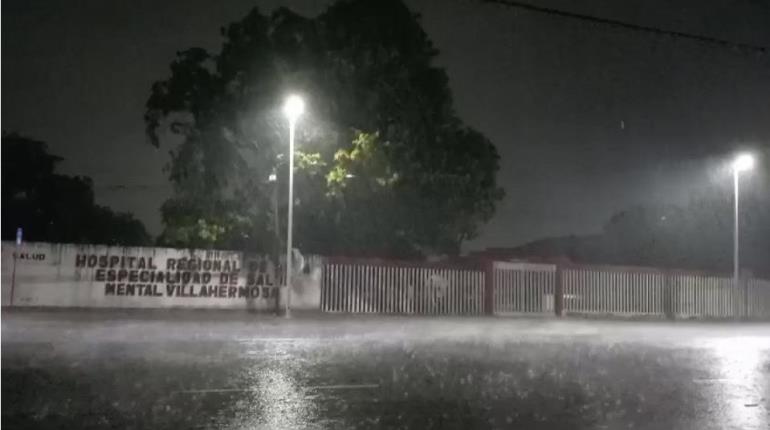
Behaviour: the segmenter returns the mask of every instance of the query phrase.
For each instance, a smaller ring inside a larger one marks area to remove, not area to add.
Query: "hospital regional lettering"
[[[153,261],[153,257],[118,256],[77,254],[76,259],[75,266],[79,268],[87,267],[90,268],[112,268],[119,267],[123,269],[157,269]],[[166,262],[166,270],[175,271],[188,271],[235,272],[240,270],[237,260],[230,260],[189,258],[169,258]]]
[[[239,285],[241,267],[238,260],[187,258],[167,258],[164,270],[158,267],[152,257],[81,254],[77,254],[75,261],[75,268],[93,269],[93,280],[97,282],[105,282],[105,296],[157,296],[187,297],[240,298],[262,298],[277,297],[278,290],[275,286],[273,273],[266,260],[249,262],[244,285]]]

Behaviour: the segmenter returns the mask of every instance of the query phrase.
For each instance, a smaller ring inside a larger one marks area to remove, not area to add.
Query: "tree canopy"
[[[607,262],[678,268],[688,268],[729,272],[733,269],[734,192],[729,167],[720,171],[720,180],[724,186],[713,186],[705,193],[698,196],[692,196],[687,204],[662,206],[638,206],[619,212],[612,216],[603,229],[601,253],[595,256]],[[753,171],[744,173],[741,182],[739,223],[740,227],[740,266],[764,275],[770,274],[770,193],[770,177],[765,168],[770,157],[770,145],[761,145],[752,150],[759,167]],[[720,158],[728,160],[732,157],[729,153]]]
[[[733,266],[733,231],[734,219],[732,201],[728,198],[698,198],[684,206],[649,207],[639,206],[615,214],[606,225],[603,233],[602,260],[612,263],[709,270],[730,271]],[[770,203],[750,195],[744,195],[740,215],[740,241],[741,266],[765,274],[770,256]]]
[[[39,241],[69,243],[85,243],[115,245],[145,245],[150,243],[150,237],[141,222],[124,213],[114,213],[111,209],[94,204],[93,184],[89,177],[61,175],[55,172],[56,164],[63,159],[48,153],[45,143],[11,133],[2,133],[2,240],[15,240],[16,228],[23,227],[24,241]]]
[[[649,206],[635,206],[616,213],[607,221],[601,233],[592,235],[559,237],[539,240],[505,252],[509,255],[521,258],[552,258],[563,257],[576,262],[607,264],[645,266],[676,269],[691,269],[730,273],[733,269],[733,225],[734,219],[732,201],[727,195],[695,198],[687,205]],[[770,260],[770,202],[760,197],[758,193],[746,193],[742,198],[740,214],[740,266],[762,276],[770,274],[768,264]]]
[[[162,207],[163,242],[170,245],[221,246],[267,251],[278,249],[285,230],[288,124],[279,111],[284,98],[291,93],[302,94],[309,108],[297,127],[295,224],[298,247],[309,252],[403,256],[458,252],[461,242],[476,236],[480,225],[490,219],[503,193],[496,181],[499,158],[494,146],[483,134],[464,125],[454,111],[446,72],[433,64],[437,53],[416,17],[400,0],[341,0],[312,20],[282,7],[268,16],[255,8],[241,20],[222,28],[223,43],[218,54],[194,47],[180,52],[171,64],[171,77],[153,84],[145,117],[150,142],[155,145],[170,143],[171,160],[166,169],[175,193]],[[272,172],[278,181],[267,180]]]

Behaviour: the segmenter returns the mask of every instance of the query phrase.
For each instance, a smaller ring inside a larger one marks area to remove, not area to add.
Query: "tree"
[[[710,270],[731,271],[733,262],[733,212],[731,199],[727,196],[694,199],[687,206],[651,207],[637,207],[615,214],[605,227],[602,242],[601,255],[588,255],[589,259],[620,264],[634,264],[639,265]],[[760,272],[767,271],[767,263],[770,259],[770,203],[758,195],[746,192],[742,197],[741,218],[741,266]]]
[[[223,28],[224,44],[217,54],[196,47],[180,52],[171,65],[171,78],[154,83],[144,116],[150,141],[158,146],[167,130],[182,141],[172,148],[168,172],[175,194],[163,207],[164,239],[167,243],[246,248],[267,251],[279,249],[286,207],[283,202],[276,211],[273,202],[276,189],[285,197],[287,123],[280,113],[281,100],[290,92],[302,93],[309,105],[309,115],[301,119],[297,134],[296,223],[298,246],[310,252],[404,256],[457,252],[462,241],[477,236],[479,226],[490,218],[503,194],[496,182],[499,157],[492,143],[482,134],[463,125],[454,111],[446,73],[432,64],[437,53],[415,16],[398,0],[340,0],[315,19],[304,18],[283,7],[267,17],[254,8],[244,19]],[[276,173],[277,182],[268,181],[269,173]]]
[[[730,196],[715,192],[706,197],[694,198],[689,204],[681,206],[635,206],[614,214],[608,221],[600,234],[555,237],[537,240],[515,248],[490,249],[488,253],[513,258],[565,259],[581,263],[625,265],[712,271],[730,273],[733,269],[733,203]],[[761,184],[756,183],[757,191],[742,193],[741,220],[740,265],[742,269],[751,269],[755,275],[770,276],[770,204],[763,192]]]
[[[17,227],[23,228],[25,240],[67,243],[88,243],[114,245],[144,245],[150,243],[150,238],[143,225],[129,214],[115,213],[108,208],[94,204],[93,186],[90,178],[78,176],[72,177],[55,173],[56,164],[63,159],[49,154],[45,143],[11,133],[2,134],[2,236],[3,240],[14,240]]]

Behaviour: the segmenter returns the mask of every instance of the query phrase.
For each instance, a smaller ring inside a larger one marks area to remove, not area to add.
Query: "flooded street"
[[[339,316],[297,316],[291,320],[243,313],[173,311],[145,312],[4,311],[2,322],[2,422],[10,428],[199,428],[203,429],[390,428],[664,429],[766,429],[770,424],[770,325],[729,323],[645,322],[487,318],[423,318]]]

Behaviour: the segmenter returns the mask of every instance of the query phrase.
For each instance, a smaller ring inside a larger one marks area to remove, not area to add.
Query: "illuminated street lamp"
[[[292,242],[293,220],[293,207],[294,203],[293,194],[294,146],[295,134],[295,128],[297,121],[304,111],[304,101],[298,95],[291,95],[286,100],[283,109],[283,111],[289,122],[289,170],[288,203],[287,239],[286,262],[286,288],[285,315],[288,319],[290,315],[290,302],[292,282]]]
[[[738,289],[739,283],[739,179],[741,173],[753,169],[755,163],[754,158],[751,154],[745,153],[737,156],[733,161],[731,167],[733,172],[734,184],[734,248],[733,253],[734,275],[734,286]]]

